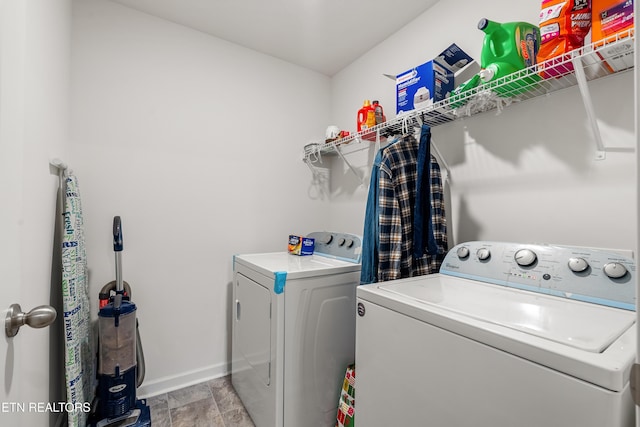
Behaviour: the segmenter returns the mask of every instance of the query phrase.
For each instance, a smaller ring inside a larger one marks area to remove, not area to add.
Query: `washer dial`
[[[589,268],[589,264],[588,263],[584,258],[576,257],[571,257],[568,262],[568,266],[570,270],[576,273],[584,272],[585,271]]]
[[[514,258],[517,264],[521,266],[526,267],[531,265],[535,263],[537,259],[537,255],[532,250],[528,249],[520,249],[515,253]]]
[[[322,241],[321,242],[328,245],[329,244],[333,241],[333,235],[331,234],[326,234],[322,239]]]
[[[627,274],[627,270],[625,266],[620,263],[615,262],[611,262],[604,265],[603,270],[606,276],[613,279],[618,279],[623,277]]]
[[[477,250],[476,254],[479,260],[484,261],[488,260],[491,256],[491,253],[489,249],[484,247]]]
[[[465,246],[461,246],[463,247],[458,248],[457,253],[458,258],[460,259],[464,259],[468,257],[470,253],[469,248]]]

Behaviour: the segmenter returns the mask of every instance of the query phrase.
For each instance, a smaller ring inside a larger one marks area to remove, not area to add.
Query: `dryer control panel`
[[[587,248],[556,245],[525,244],[483,241],[474,241],[457,245],[447,253],[439,273],[536,292],[635,311],[636,297],[635,281],[636,265],[634,260],[612,251]]]
[[[315,239],[315,245],[314,254],[348,261],[356,263],[360,263],[362,250],[362,241],[361,237],[356,235],[345,233],[323,231],[321,232],[312,232],[306,236]]]

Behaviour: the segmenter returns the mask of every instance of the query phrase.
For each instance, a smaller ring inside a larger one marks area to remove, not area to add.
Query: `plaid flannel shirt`
[[[431,172],[430,180],[431,188],[431,212],[433,224],[433,232],[438,248],[438,254],[426,254],[414,259],[413,232],[414,208],[418,174],[417,163],[418,142],[412,135],[384,149],[379,174],[379,231],[378,282],[428,274],[437,273],[447,251],[447,240],[444,198],[440,168],[435,158],[431,156],[430,162]]]

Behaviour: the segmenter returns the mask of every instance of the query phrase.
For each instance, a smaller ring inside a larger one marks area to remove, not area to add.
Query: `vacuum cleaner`
[[[137,307],[131,300],[131,287],[122,280],[121,254],[123,250],[122,225],[120,217],[116,216],[113,221],[113,231],[116,272],[116,280],[105,285],[100,293],[100,309],[98,315],[98,367],[97,371],[98,383],[90,421],[91,427],[144,427],[151,426],[150,410],[144,399],[137,399],[136,391],[144,376],[144,361],[137,324],[136,313]]]

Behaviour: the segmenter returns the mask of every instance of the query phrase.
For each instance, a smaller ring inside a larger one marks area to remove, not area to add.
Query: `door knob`
[[[57,314],[55,308],[47,305],[43,305],[36,307],[27,313],[22,312],[22,310],[19,304],[12,304],[10,307],[5,320],[5,330],[7,337],[14,337],[18,332],[21,326],[26,325],[35,328],[42,328],[50,325],[55,321]]]

